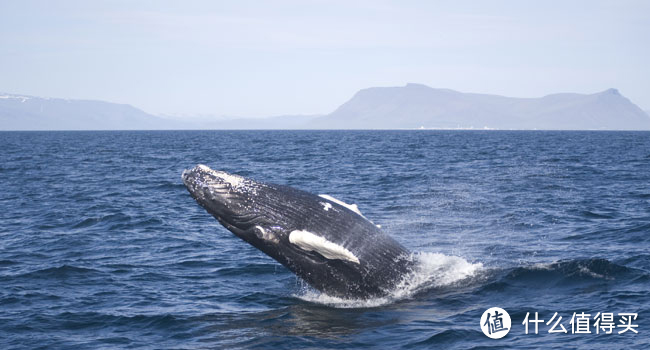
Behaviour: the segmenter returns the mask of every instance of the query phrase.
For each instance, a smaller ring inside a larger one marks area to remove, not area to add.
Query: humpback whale
[[[411,268],[410,252],[360,213],[357,207],[326,195],[317,195],[287,186],[261,182],[226,172],[214,170],[204,165],[199,165],[182,173],[182,180],[193,198],[225,227],[234,234],[280,263],[316,289],[329,295],[345,298],[365,298],[385,296],[397,285]]]

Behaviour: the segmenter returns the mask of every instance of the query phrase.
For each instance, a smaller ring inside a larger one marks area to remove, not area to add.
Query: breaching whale
[[[221,171],[213,170],[204,165],[199,165],[182,173],[182,180],[193,198],[225,227],[237,236],[282,264],[316,289],[329,295],[345,298],[366,298],[386,295],[399,283],[411,267],[410,252],[385,233],[360,213],[356,206],[347,204],[330,196],[313,194],[287,186],[261,182]]]

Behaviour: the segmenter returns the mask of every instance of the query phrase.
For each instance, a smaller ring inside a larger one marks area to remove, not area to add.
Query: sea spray
[[[415,252],[410,257],[414,263],[412,271],[405,275],[401,282],[386,295],[388,296],[366,299],[348,299],[331,296],[314,290],[306,286],[301,289],[301,293],[294,296],[306,301],[326,305],[338,308],[365,308],[382,306],[401,300],[406,299],[419,292],[430,288],[443,287],[458,283],[471,277],[484,269],[482,263],[471,263],[461,257],[428,252]]]

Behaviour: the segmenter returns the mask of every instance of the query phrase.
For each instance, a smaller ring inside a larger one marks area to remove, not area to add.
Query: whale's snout
[[[191,169],[184,170],[181,177],[183,182],[194,199],[220,221],[230,222],[235,218],[242,216],[245,208],[242,204],[247,201],[245,186],[246,179],[240,176],[221,171],[214,170],[204,165],[200,164]]]

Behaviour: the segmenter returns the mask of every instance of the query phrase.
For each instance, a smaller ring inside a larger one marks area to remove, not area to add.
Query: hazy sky
[[[46,1],[20,1],[0,0],[0,91],[51,97],[97,99],[130,104],[156,114],[207,114],[241,116],[329,113],[363,87],[398,86],[413,82],[467,92],[478,92],[523,97],[536,97],[555,92],[597,92],[614,86],[643,109],[650,109],[650,1],[350,1]]]

